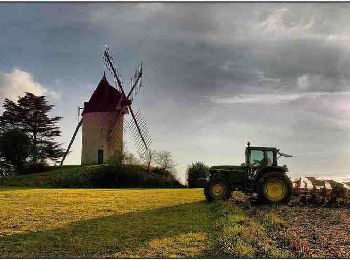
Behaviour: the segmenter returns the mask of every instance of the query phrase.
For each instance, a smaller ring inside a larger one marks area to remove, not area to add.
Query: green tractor
[[[292,182],[286,174],[288,170],[287,166],[278,166],[277,159],[282,156],[287,157],[293,157],[291,156],[280,152],[279,149],[270,147],[251,147],[249,142],[248,142],[245,153],[246,161],[240,166],[214,166],[210,168],[210,175],[204,190],[205,197],[209,202],[217,200],[228,200],[231,196],[233,191],[240,191],[249,194],[254,195],[259,203],[287,203],[290,201],[293,191]]]

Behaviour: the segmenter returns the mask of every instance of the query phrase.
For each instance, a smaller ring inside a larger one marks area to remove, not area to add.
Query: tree
[[[209,167],[207,166],[202,162],[195,162],[197,163],[192,163],[192,165],[188,167],[187,172],[187,177],[188,187],[193,188],[195,188],[204,187],[205,181],[205,180],[209,175]]]
[[[139,155],[141,162],[145,164],[147,167],[147,173],[151,172],[150,171],[150,168],[151,166],[154,162],[155,157],[156,153],[156,151],[152,150],[149,149],[148,151],[144,153]]]
[[[5,110],[0,118],[0,125],[1,131],[5,131],[9,129],[17,129],[22,131],[30,137],[31,141],[30,159],[33,164],[40,163],[44,163],[47,159],[56,160],[63,155],[63,151],[59,143],[55,142],[53,138],[60,136],[60,132],[58,124],[62,117],[57,116],[53,117],[49,117],[48,114],[54,106],[49,104],[45,96],[37,96],[31,93],[26,93],[26,95],[18,99],[17,103],[6,98],[3,105]]]
[[[139,165],[140,163],[138,159],[133,153],[129,152],[124,152],[124,156],[123,160],[124,164],[131,165]]]
[[[26,159],[29,157],[31,148],[31,142],[29,137],[23,132],[19,130],[8,130],[3,133],[0,138],[0,144],[1,156],[6,160],[4,161],[10,163],[14,166],[18,173],[23,173],[26,163]]]
[[[172,156],[170,152],[168,151],[160,151],[156,153],[154,160],[157,165],[163,173],[168,172],[174,172],[175,170],[175,164],[172,158]]]

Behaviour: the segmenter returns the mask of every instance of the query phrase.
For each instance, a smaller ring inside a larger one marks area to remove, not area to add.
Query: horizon
[[[89,99],[106,70],[101,57],[104,49],[107,44],[121,72],[125,89],[129,90],[129,79],[141,61],[143,65],[143,87],[135,99],[133,107],[136,112],[140,108],[153,138],[152,149],[169,151],[173,155],[179,180],[184,181],[187,166],[199,160],[210,166],[227,164],[238,165],[244,162],[244,151],[248,140],[254,146],[276,147],[294,158],[283,158],[279,164],[287,164],[292,178],[304,176],[311,176],[350,182],[348,158],[350,154],[350,72],[350,47],[346,44],[350,38],[348,3],[31,3],[0,3],[0,21],[3,39],[0,43],[0,97],[15,100],[26,91],[39,95],[46,95],[50,103],[55,105],[52,114],[62,116],[60,124],[62,135],[58,140],[65,150],[78,123],[77,107],[82,107]],[[81,129],[64,164],[80,164],[81,148]],[[128,132],[125,137],[126,150],[138,155]],[[109,82],[113,86],[112,78],[107,71],[106,76]]]

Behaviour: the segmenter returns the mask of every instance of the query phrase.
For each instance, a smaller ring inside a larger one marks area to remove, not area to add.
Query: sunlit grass
[[[159,258],[191,257],[270,258],[282,258],[296,256],[274,239],[288,225],[282,217],[273,212],[273,208],[263,207],[244,208],[241,204],[235,205],[225,202],[205,203],[202,189],[43,189],[7,187],[0,187],[0,258],[7,258]]]
[[[209,205],[204,202],[201,189],[122,189],[118,190],[108,189],[16,189],[0,188],[0,257],[129,257],[193,257],[201,255],[206,247],[207,239],[213,215]]]

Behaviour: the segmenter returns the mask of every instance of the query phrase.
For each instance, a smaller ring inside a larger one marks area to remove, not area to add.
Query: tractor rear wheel
[[[258,198],[259,202],[267,204],[282,203],[287,203],[291,200],[293,188],[292,183],[289,178],[285,174],[277,172],[270,172],[263,175],[258,181],[257,189],[258,193]]]
[[[204,193],[206,198],[208,202],[211,202],[217,200],[228,200],[231,196],[231,192],[228,186],[225,182],[221,181],[211,181],[205,186],[204,191]]]

